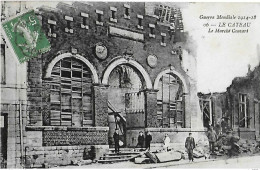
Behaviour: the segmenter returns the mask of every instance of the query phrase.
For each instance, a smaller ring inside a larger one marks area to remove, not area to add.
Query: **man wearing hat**
[[[141,130],[139,133],[138,140],[138,142],[136,146],[137,148],[137,146],[141,146],[142,150],[143,149],[144,143],[144,139],[145,141],[143,133]]]
[[[115,153],[119,153],[119,130],[117,129],[116,128],[113,136],[115,144]]]
[[[193,150],[195,147],[195,141],[193,137],[192,138],[192,133],[189,133],[189,137],[187,137],[185,143],[185,147],[187,150],[188,155],[189,159],[189,161],[193,161],[192,162],[194,161],[193,154]]]
[[[146,149],[150,150],[150,144],[152,140],[152,136],[150,132],[148,131],[145,139],[146,143]]]
[[[211,126],[208,132],[208,133],[207,137],[208,135],[209,146],[210,152],[213,153],[215,152],[215,144],[217,140],[217,135],[215,131],[212,126]]]

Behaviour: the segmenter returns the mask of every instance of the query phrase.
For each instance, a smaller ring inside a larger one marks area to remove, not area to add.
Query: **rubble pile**
[[[226,154],[230,156],[237,156],[241,154],[245,154],[248,155],[258,153],[260,153],[260,143],[254,140],[242,139],[241,140],[239,136],[234,135],[234,132],[232,135],[226,134],[222,134],[218,139],[215,146],[216,146],[216,150],[220,153]]]
[[[255,140],[249,140],[241,139],[238,143],[239,146],[242,153],[252,154],[259,153],[260,153],[260,144],[259,140],[257,143]]]
[[[135,162],[136,164],[151,163],[160,163],[174,161],[178,161],[182,159],[183,158],[183,154],[182,153],[177,151],[172,150],[168,152],[165,151],[153,153],[148,151],[144,153],[141,157],[135,158]]]

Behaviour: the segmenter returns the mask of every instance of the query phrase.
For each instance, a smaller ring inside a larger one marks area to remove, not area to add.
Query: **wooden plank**
[[[151,159],[154,163],[158,163],[156,162],[158,161],[154,153],[150,153],[149,151],[144,154]]]

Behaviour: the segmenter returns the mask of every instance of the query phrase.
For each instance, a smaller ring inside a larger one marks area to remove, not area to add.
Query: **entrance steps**
[[[98,163],[112,163],[128,161],[132,160],[137,157],[142,155],[140,154],[143,153],[144,153],[145,149],[141,150],[141,148],[135,148],[137,149],[131,148],[120,148],[120,152],[119,153],[115,153],[114,148],[110,148],[107,154],[106,152],[103,156],[102,155],[98,161]],[[188,160],[188,156],[187,152],[183,151],[183,153],[182,153],[186,160],[187,158]],[[156,153],[156,150],[151,148],[150,152]]]
[[[114,148],[110,148],[108,153],[105,153],[98,161],[98,163],[112,163],[119,162],[128,161],[135,158],[135,157],[139,156],[142,151],[145,151],[140,149],[142,148],[135,148],[137,149],[131,148],[120,148],[120,149],[119,153],[115,153]]]

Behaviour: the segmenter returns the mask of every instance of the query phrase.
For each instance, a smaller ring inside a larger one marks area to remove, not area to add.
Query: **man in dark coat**
[[[142,150],[143,149],[144,143],[144,136],[142,131],[140,131],[139,134],[138,138],[138,142],[136,146],[137,148],[137,146],[141,146]]]
[[[228,119],[223,117],[221,121],[221,125],[222,133],[226,133],[228,129],[228,127],[227,120],[225,119]]]
[[[150,144],[152,140],[152,136],[150,132],[148,131],[145,139],[146,143],[146,149],[150,150]]]
[[[215,143],[217,140],[217,135],[215,131],[211,125],[209,132],[208,133],[209,148],[212,153],[216,152],[215,151]]]
[[[117,129],[116,128],[113,136],[115,144],[115,153],[119,153],[119,130]]]
[[[195,147],[195,141],[193,137],[192,138],[192,133],[189,133],[189,137],[186,138],[185,144],[185,148],[186,148],[188,153],[189,161],[194,161],[193,154],[193,150]]]

